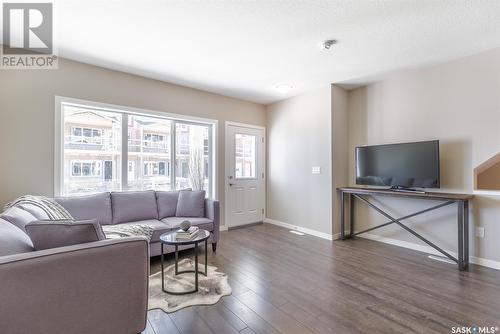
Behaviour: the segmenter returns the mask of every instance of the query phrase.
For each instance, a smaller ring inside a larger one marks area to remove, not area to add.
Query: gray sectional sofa
[[[77,220],[96,219],[101,225],[118,224],[146,224],[153,227],[154,231],[150,243],[150,256],[160,255],[160,246],[159,237],[163,233],[178,229],[180,223],[184,220],[189,220],[192,224],[211,232],[211,236],[208,242],[212,244],[213,251],[215,251],[219,235],[219,201],[208,199],[203,200],[201,207],[193,208],[183,208],[183,214],[179,216],[177,210],[180,191],[140,191],[136,192],[116,192],[76,197],[66,197],[54,198]],[[166,252],[174,251],[172,247],[165,247]],[[193,212],[197,216],[189,216],[188,212]],[[190,192],[188,189],[181,192]]]
[[[181,221],[187,219],[211,232],[210,241],[215,252],[219,232],[219,202],[205,198],[203,206],[194,211],[203,212],[203,217],[177,217],[178,192],[165,192],[143,191],[139,192],[107,193],[78,197],[54,199],[67,209],[75,219],[96,219],[102,224],[122,224],[141,223],[153,226],[154,231],[150,244],[144,236],[105,240],[38,251],[34,250],[30,239],[24,230],[24,226],[34,220],[47,219],[37,207],[26,205],[10,208],[0,215],[0,294],[2,298],[0,305],[0,333],[18,334],[25,333],[67,333],[78,334],[83,333],[129,334],[142,332],[146,325],[148,293],[149,257],[160,254],[159,235],[177,228]]]

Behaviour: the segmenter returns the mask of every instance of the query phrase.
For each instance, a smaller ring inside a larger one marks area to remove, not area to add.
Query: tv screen
[[[396,188],[409,188],[413,187],[422,188],[440,188],[439,149],[439,141],[433,141],[367,146],[356,147],[356,183],[360,185],[365,185],[388,186]]]

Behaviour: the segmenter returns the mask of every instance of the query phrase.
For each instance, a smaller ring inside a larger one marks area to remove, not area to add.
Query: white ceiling
[[[311,0],[270,0],[236,1],[224,0],[140,1],[58,0],[55,5],[56,15],[56,41],[62,57],[260,103],[269,103],[330,83],[360,83],[387,72],[439,63],[500,46],[500,0],[404,0],[382,1],[355,0],[337,1]],[[328,52],[320,48],[319,43],[328,38],[338,39],[339,43]],[[291,84],[295,87],[285,94],[274,88],[279,84]]]

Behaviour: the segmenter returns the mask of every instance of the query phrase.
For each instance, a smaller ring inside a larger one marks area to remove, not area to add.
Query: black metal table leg
[[[198,290],[198,243],[195,243],[195,270],[194,268],[195,276],[195,290],[193,291],[197,292]]]
[[[188,273],[195,273],[195,286],[193,290],[180,292],[172,291],[165,289],[164,284],[164,263],[163,244],[161,244],[161,248],[162,252],[161,251],[162,273],[162,288],[163,292],[174,295],[182,295],[194,293],[198,291],[199,275],[200,274],[207,276],[208,272],[207,271],[207,254],[206,250],[207,246],[207,242],[205,239],[205,273],[198,270],[199,265],[198,256],[198,250],[199,244],[198,242],[194,244],[195,258],[195,270],[188,270],[178,271],[178,246],[175,246],[175,275],[178,275]]]
[[[464,216],[465,210],[465,206],[464,201],[459,201],[457,202],[458,210],[458,262],[459,270],[463,271],[464,269],[465,271],[465,258],[464,254],[465,244],[465,214]]]
[[[175,275],[178,275],[179,271],[178,273],[178,245],[175,245]]]
[[[348,204],[349,208],[349,238],[353,237],[354,231],[354,196],[351,194],[349,194],[349,200]]]
[[[162,290],[165,291],[164,284],[164,246],[162,242],[161,244],[161,266],[162,284]]]
[[[208,258],[208,243],[206,239],[205,241],[205,245],[204,249],[205,255],[205,276],[209,275],[208,274],[207,268]]]
[[[340,194],[340,236],[341,240],[345,240],[345,199],[344,192],[341,191]]]
[[[210,236],[210,232],[200,229],[198,235],[192,240],[177,240],[177,232],[165,233],[160,236],[161,248],[161,262],[162,288],[163,292],[175,295],[183,295],[195,293],[199,290],[199,274],[207,276],[208,272],[207,268],[208,258],[207,252],[208,240]],[[194,288],[188,291],[170,291],[165,288],[165,262],[164,245],[170,245],[174,246],[175,250],[174,272],[173,276],[176,276],[187,273],[194,273],[194,277],[195,281]],[[195,257],[194,270],[179,270],[179,246],[184,246],[189,245],[194,247]],[[203,240],[205,243],[205,272],[199,271],[199,260],[198,256],[199,249],[199,245]]]
[[[468,200],[464,202],[464,260],[465,268],[467,268],[469,263],[469,202]]]

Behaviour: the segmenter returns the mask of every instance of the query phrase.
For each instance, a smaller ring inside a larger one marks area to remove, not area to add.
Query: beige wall
[[[329,125],[331,121],[330,113],[331,109],[330,86],[326,87],[285,100],[271,104],[267,106],[267,128],[268,144],[267,153],[268,157],[267,200],[267,218],[315,230],[324,233],[331,234],[331,164],[330,160],[331,144],[331,137]],[[321,175],[311,175],[311,166],[321,166]]]
[[[20,195],[27,194],[53,195],[54,181],[54,118],[55,112],[54,99],[56,95],[100,102],[214,119],[219,120],[219,165],[218,176],[219,198],[224,209],[224,121],[233,121],[265,126],[265,106],[175,85],[71,61],[60,59],[58,70],[0,71],[0,155],[2,159],[0,166],[0,206]]]
[[[345,183],[347,178],[346,164],[347,132],[347,93],[341,87],[328,86],[279,102],[267,105],[268,157],[267,203],[267,217],[271,219],[331,235],[335,225],[332,226],[332,201],[335,196],[332,188]],[[321,166],[321,174],[312,174],[312,166]]]
[[[473,168],[500,151],[500,48],[495,50],[430,68],[407,72],[350,92],[348,101],[349,115],[349,181],[354,185],[354,146],[359,145],[439,139],[441,143],[441,178],[443,191],[473,192]],[[500,196],[476,196],[473,202],[471,217],[472,225],[485,227],[485,239],[475,238],[471,227],[472,255],[500,262],[500,245],[496,237],[500,234]],[[450,207],[409,221],[409,225],[449,250],[456,250],[457,236],[456,207]],[[378,203],[392,212],[397,217],[433,204],[400,199],[377,199]],[[359,204],[356,214],[359,229],[386,221],[382,218]],[[378,230],[377,234],[386,237],[420,244],[420,242],[395,226]]]
[[[331,112],[332,124],[331,122],[332,140],[332,198],[333,202],[332,207],[332,221],[333,225],[332,230],[334,235],[340,232],[340,217],[339,213],[340,205],[340,198],[338,195],[337,188],[345,186],[348,182],[348,122],[348,92],[342,88],[332,85],[331,102],[332,109]]]

